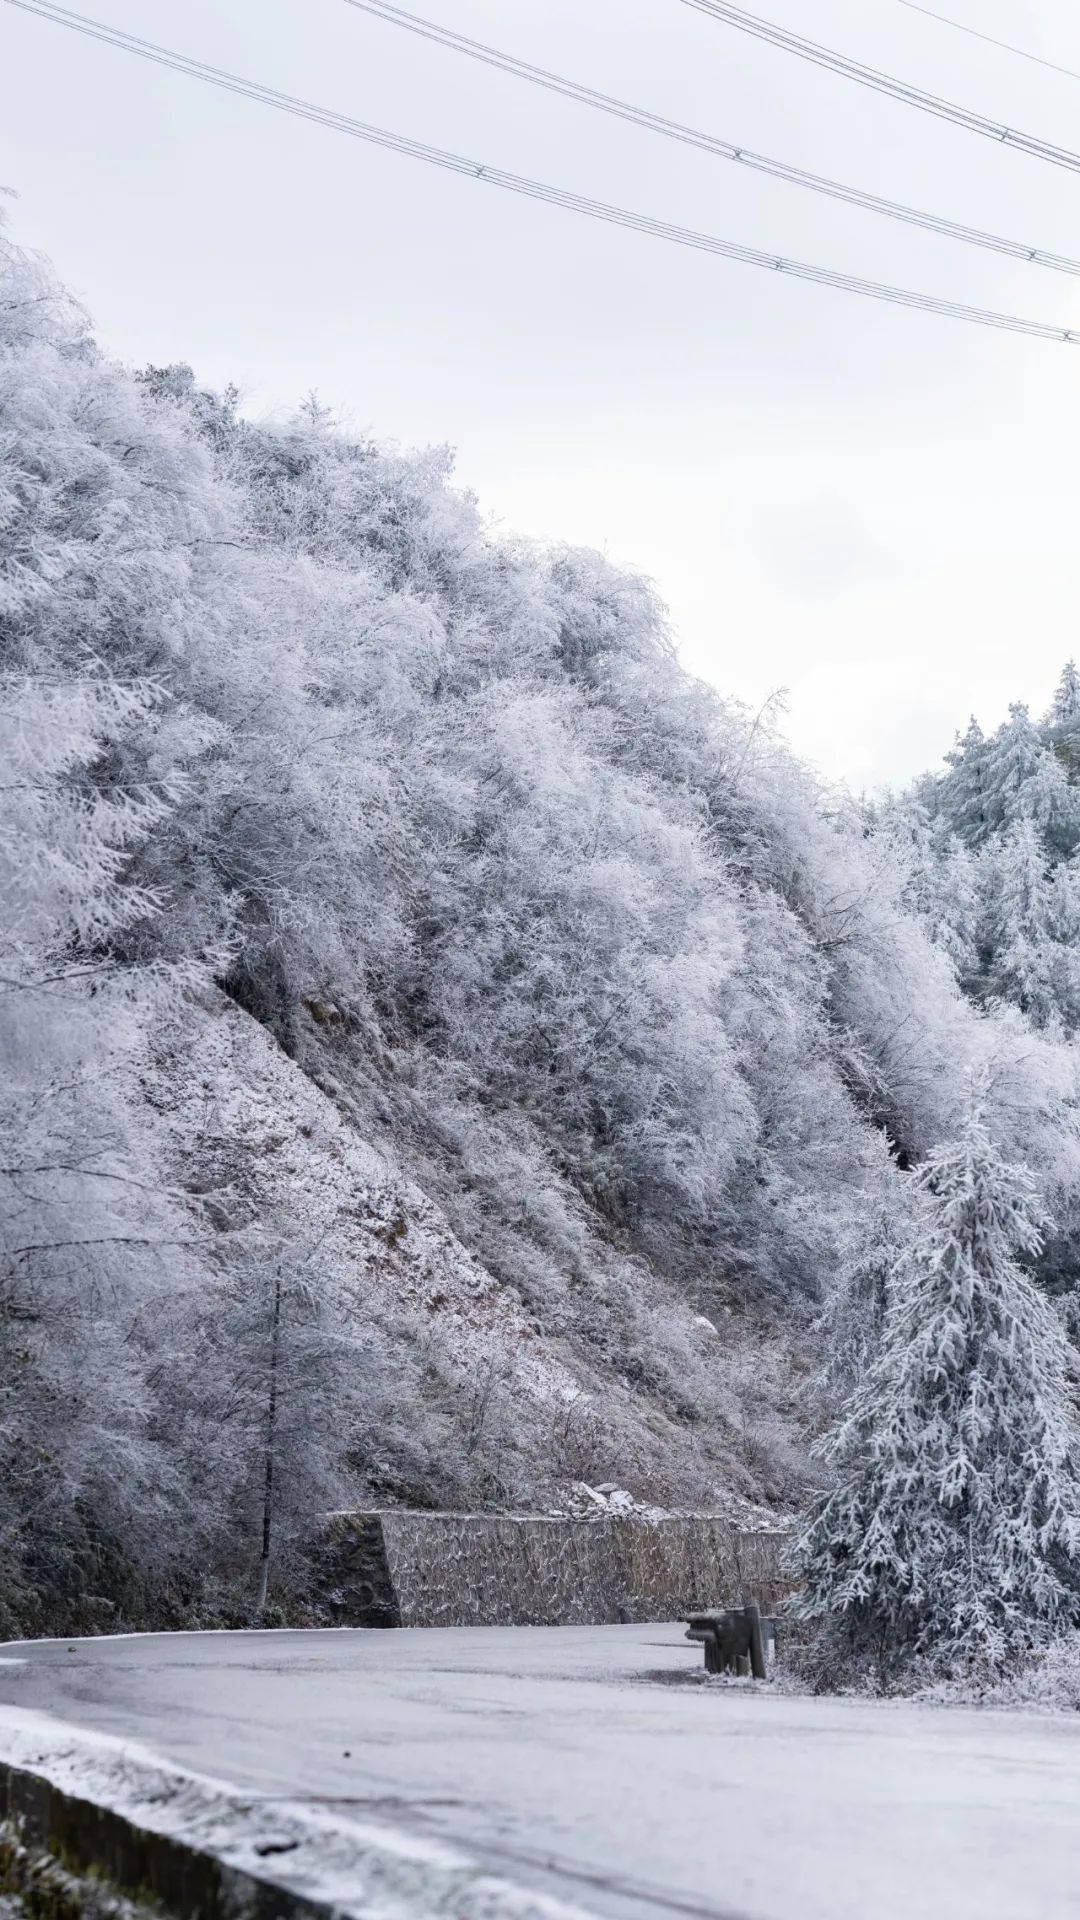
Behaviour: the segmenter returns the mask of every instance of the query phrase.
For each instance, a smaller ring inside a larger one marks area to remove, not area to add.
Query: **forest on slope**
[[[1029,1170],[1054,1224],[1034,1270],[1057,1293],[1073,1287],[1080,1208],[1077,1086],[1080,698],[1068,674],[1045,724],[1017,709],[992,741],[969,732],[946,770],[890,802],[859,804],[800,766],[774,728],[683,673],[651,586],[588,552],[540,547],[493,532],[440,451],[409,455],[344,430],[312,399],[287,423],[255,424],[179,366],[130,371],[111,363],[45,263],[4,243],[0,297],[0,947],[3,1161],[0,1171],[0,1631],[247,1618],[265,1545],[267,1457],[274,1463],[272,1592],[292,1618],[310,1602],[310,1555],[326,1508],[359,1502],[544,1507],[571,1478],[606,1478],[670,1505],[799,1501],[824,1316],[857,1346],[881,1262],[912,1206],[912,1171],[960,1126],[975,1081],[996,1144]]]

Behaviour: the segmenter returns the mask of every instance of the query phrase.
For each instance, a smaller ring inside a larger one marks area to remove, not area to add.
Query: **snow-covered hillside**
[[[342,431],[313,399],[287,423],[255,424],[179,366],[134,374],[107,361],[47,267],[8,248],[0,313],[1,1041],[6,1155],[0,1174],[0,1527],[10,1573],[0,1603],[7,1625],[242,1619],[267,1599],[295,1612],[309,1604],[309,1552],[325,1509],[365,1501],[543,1507],[572,1479],[605,1480],[672,1506],[794,1501],[807,1483],[805,1437],[826,1379],[819,1313],[829,1303],[833,1362],[859,1352],[867,1301],[912,1216],[912,1168],[958,1127],[975,1074],[1001,1152],[1028,1165],[1057,1224],[1058,1267],[1080,1219],[1075,1047],[1054,1022],[961,987],[956,952],[924,909],[895,819],[872,819],[793,760],[769,715],[749,716],[682,672],[653,589],[592,553],[535,547],[494,531],[452,482],[446,453],[406,454]]]
[[[641,1262],[619,1262],[608,1241],[582,1221],[589,1268],[575,1290],[551,1266],[545,1320],[514,1286],[501,1283],[454,1231],[441,1206],[409,1171],[405,1137],[362,1107],[354,1081],[345,1100],[310,1019],[306,1073],[253,1018],[217,989],[188,993],[154,1026],[133,1076],[132,1107],[148,1109],[147,1137],[170,1184],[190,1199],[192,1236],[199,1243],[278,1223],[321,1292],[343,1302],[371,1403],[365,1421],[364,1487],[369,1496],[431,1504],[498,1498],[500,1504],[552,1503],[574,1478],[604,1481],[618,1475],[661,1501],[705,1503],[753,1520],[752,1500],[791,1493],[802,1465],[790,1350],[777,1334],[758,1331],[736,1301],[712,1323]],[[676,1379],[686,1408],[695,1395],[710,1411],[704,1434],[671,1403]],[[629,1381],[625,1362],[633,1342],[650,1358],[654,1377]],[[608,1319],[604,1341],[588,1339],[584,1322]]]

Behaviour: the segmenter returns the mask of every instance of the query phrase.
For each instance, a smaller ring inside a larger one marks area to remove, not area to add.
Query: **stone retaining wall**
[[[339,1625],[414,1626],[592,1624],[670,1619],[715,1605],[735,1605],[754,1600],[771,1611],[786,1588],[782,1566],[783,1535],[738,1531],[719,1516],[609,1517],[579,1520],[535,1516],[442,1514],[390,1509],[381,1512],[334,1515],[330,1523],[324,1566],[324,1606]]]

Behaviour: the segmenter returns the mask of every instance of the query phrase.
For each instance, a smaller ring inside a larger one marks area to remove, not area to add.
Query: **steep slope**
[[[355,1433],[357,1497],[420,1504],[540,1504],[557,1499],[571,1479],[619,1481],[641,1497],[677,1504],[696,1502],[752,1518],[754,1500],[794,1494],[803,1466],[788,1345],[728,1307],[715,1326],[638,1262],[620,1256],[583,1217],[581,1271],[571,1286],[550,1266],[542,1308],[496,1278],[454,1232],[441,1208],[410,1173],[400,1133],[370,1112],[365,1136],[354,1087],[345,1112],[325,1066],[318,1086],[252,1017],[219,991],[189,994],[156,1024],[134,1076],[133,1099],[149,1108],[148,1141],[166,1180],[193,1203],[193,1238],[234,1240],[254,1223],[276,1223],[294,1261],[315,1263],[321,1291],[344,1297],[359,1340],[357,1360],[369,1406],[366,1430]],[[311,1020],[310,1051],[317,1047],[318,1022]]]

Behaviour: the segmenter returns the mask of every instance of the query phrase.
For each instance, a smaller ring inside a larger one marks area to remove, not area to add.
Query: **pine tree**
[[[986,825],[991,832],[1009,824],[1019,811],[1021,793],[1038,772],[1045,750],[1026,704],[1017,702],[1010,704],[1008,718],[988,742],[986,774],[987,798]]]
[[[1074,1032],[1080,1025],[1080,853],[1074,853],[1070,859],[1062,861],[1054,870],[1050,890],[1050,921],[1055,941],[1052,958],[1052,980],[1055,1003],[1067,1031]]]
[[[1063,669],[1047,717],[1047,725],[1052,726],[1063,724],[1071,725],[1080,723],[1080,676],[1074,659],[1069,659]]]
[[[875,1660],[883,1678],[918,1664],[930,1672],[973,1673],[1001,1668],[1080,1613],[1080,1438],[1070,1416],[1066,1343],[1059,1319],[1019,1264],[1039,1252],[1044,1226],[1030,1174],[1000,1157],[985,1123],[980,1087],[958,1137],[935,1151],[918,1176],[921,1203],[917,1224],[894,1269],[881,1351],[853,1392],[822,1451],[836,1469],[837,1483],[812,1512],[799,1545],[805,1617],[823,1619],[840,1660]]]
[[[909,1222],[911,1181],[896,1176],[883,1182],[872,1195],[868,1195],[857,1238],[842,1261],[829,1290],[819,1325],[826,1353],[822,1381],[824,1392],[834,1401],[849,1394],[878,1353],[890,1299],[892,1275]]]
[[[1050,1024],[1058,1013],[1056,960],[1058,904],[1043,846],[1034,821],[1024,816],[1016,821],[984,856],[987,878],[982,941],[987,958],[983,986],[992,996],[1010,1001],[1042,1028]]]
[[[916,845],[912,875],[905,892],[905,902],[918,914],[935,946],[949,956],[959,980],[966,985],[973,980],[978,968],[978,941],[980,860],[962,840],[948,833],[940,821],[921,835]]]
[[[1064,667],[1043,725],[1043,732],[1071,778],[1080,770],[1080,677],[1075,662],[1070,659]]]
[[[1014,703],[1009,710],[1009,718],[989,742],[986,762],[984,822],[987,834],[1006,830],[1020,818],[1033,819],[1051,851],[1060,855],[1071,851],[1080,835],[1077,800],[1060,760],[1046,746],[1024,703]]]
[[[986,790],[987,786],[988,744],[976,718],[971,716],[966,733],[957,736],[953,747],[945,756],[950,769],[940,782],[936,795],[937,807],[948,828],[971,846],[980,846],[988,831]]]
[[[1080,840],[1080,800],[1070,784],[1064,763],[1048,744],[1023,703],[1011,704],[1008,718],[992,737],[985,738],[975,719],[947,756],[951,768],[939,785],[936,797],[939,820],[972,849],[979,849],[1022,817],[1034,820],[1055,858],[1069,854]]]

